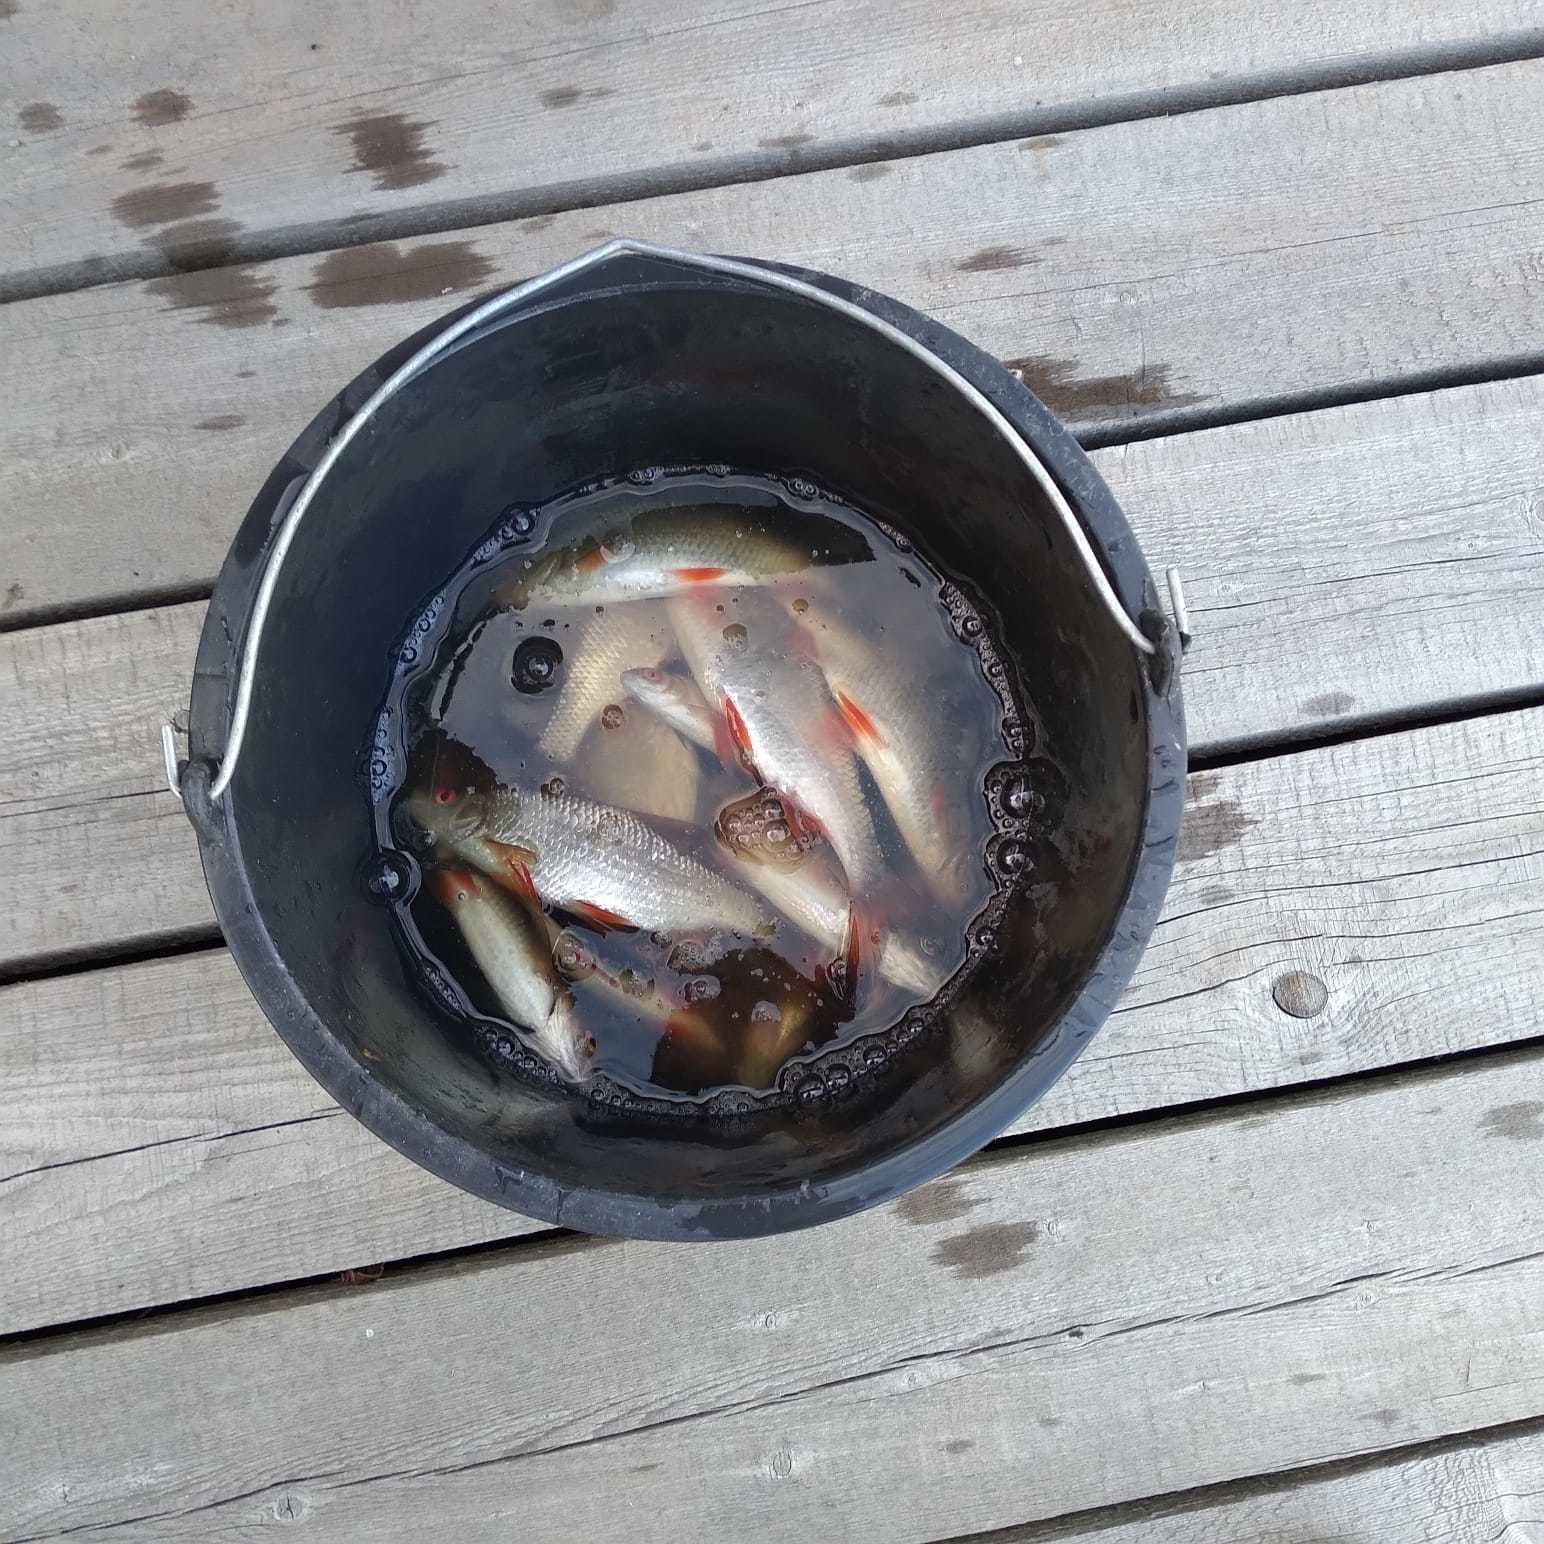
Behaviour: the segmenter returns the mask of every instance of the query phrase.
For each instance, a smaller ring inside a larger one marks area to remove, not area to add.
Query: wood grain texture
[[[1133,985],[1106,1029],[1018,1130],[1036,1130],[1383,1067],[1532,1035],[1544,1021],[1544,709],[1388,737],[1192,776],[1189,833],[1166,911]],[[0,988],[0,1192],[6,1215],[7,1260],[0,1274],[0,1333],[455,1247],[526,1231],[533,1225],[436,1182],[335,1109],[267,1026],[223,950]],[[1323,985],[1323,1009],[1303,1019],[1305,976]]]
[[[1176,108],[1219,96],[1433,67],[1435,60],[1515,43],[1542,26],[1534,0],[1428,0],[1418,11],[1392,0],[1346,8],[1324,0],[1294,7],[1202,0],[1131,46],[1129,8],[1117,0],[1006,7],[975,0],[944,13],[920,0],[877,7],[859,0],[587,0],[507,8],[471,0],[425,9],[397,0],[372,8],[369,21],[300,0],[223,5],[177,0],[149,11],[95,0],[8,4],[0,175],[11,196],[0,244],[0,274],[64,272],[75,284],[117,275],[132,261],[174,266],[179,251],[253,236],[345,232],[364,223],[593,202],[668,180],[734,179],[838,160],[946,129],[962,135]]]
[[[704,1249],[595,1242],[535,1247],[382,1282],[179,1317],[176,1329],[126,1327],[11,1353],[0,1366],[0,1523],[13,1538],[46,1539],[80,1528],[112,1540],[252,1539],[276,1523],[301,1524],[309,1540],[548,1537],[598,1540],[833,1537],[910,1541],[981,1530],[1426,1440],[1535,1415],[1544,1391],[1538,1304],[1544,1289],[1544,1224],[1536,1203],[1544,1061],[1512,1056],[1257,1109],[1055,1142],[982,1161],[882,1210],[804,1233]]]
[[[1544,437],[1544,376],[1374,402],[1108,449],[1094,457],[1126,506],[1152,564],[1180,563],[1200,640],[1184,667],[1192,748],[1204,751],[1344,727],[1529,691],[1544,681],[1544,476],[1535,449]],[[11,727],[9,753],[0,771],[0,969],[128,944],[189,938],[213,925],[191,831],[164,785],[157,726],[185,701],[203,605],[192,603],[0,635],[0,721]]]
[[[1289,1474],[1265,1476],[999,1531],[972,1544],[1266,1544],[1375,1544],[1421,1540],[1444,1544],[1535,1544],[1544,1539],[1544,1425],[1529,1423],[1471,1439],[1454,1439]]]
[[[1544,120],[1532,108],[1544,91],[1544,60],[1299,96],[507,223],[440,236],[94,289],[0,307],[0,622],[185,595],[212,578],[248,501],[297,431],[355,372],[464,294],[532,273],[617,233],[780,258],[840,273],[930,311],[1003,359],[1079,429],[1110,439],[1298,402],[1448,381],[1454,373],[1539,367],[1544,295],[1536,280],[1544,253]]]

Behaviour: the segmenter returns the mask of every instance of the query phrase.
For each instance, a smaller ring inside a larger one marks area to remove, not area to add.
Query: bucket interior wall
[[[1102,608],[1066,536],[1025,467],[965,398],[903,350],[850,321],[786,295],[685,283],[559,302],[467,341],[387,402],[345,451],[302,521],[273,598],[249,734],[232,790],[238,843],[260,919],[299,990],[376,1077],[443,1127],[514,1170],[535,1169],[557,1182],[653,1196],[707,1196],[822,1179],[898,1151],[978,1098],[1042,1043],[1112,929],[1136,858],[1147,793],[1145,687],[1135,652]],[[1009,912],[999,953],[949,1015],[864,1095],[828,1109],[720,1126],[631,1122],[577,1097],[533,1089],[482,1061],[409,977],[385,910],[368,900],[359,879],[370,833],[360,763],[401,631],[510,502],[540,503],[585,481],[642,466],[707,463],[807,477],[899,528],[994,617],[1039,725],[1039,748],[1059,769],[1031,882]]]

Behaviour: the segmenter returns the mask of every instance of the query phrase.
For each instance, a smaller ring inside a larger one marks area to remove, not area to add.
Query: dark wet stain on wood
[[[909,1193],[898,1202],[897,1209],[901,1219],[912,1225],[931,1226],[959,1220],[978,1206],[981,1202],[968,1198],[966,1181],[956,1178],[944,1178]]]
[[[1523,1101],[1496,1107],[1489,1111],[1479,1124],[1488,1137],[1518,1141],[1531,1140],[1544,1140],[1544,1101]]]
[[[1294,1017],[1302,1019],[1313,1018],[1323,1011],[1328,1001],[1328,991],[1323,981],[1314,974],[1299,969],[1281,974],[1273,982],[1271,988],[1273,999],[1280,1010]]]
[[[1314,696],[1304,701],[1301,706],[1301,711],[1309,715],[1317,716],[1324,715],[1333,716],[1345,714],[1355,705],[1356,699],[1352,694],[1342,691],[1335,691]]]
[[[814,142],[815,136],[803,133],[799,133],[773,137],[763,138],[758,142],[762,148],[771,149],[793,149]]]
[[[119,223],[132,228],[139,228],[191,219],[213,212],[219,205],[219,195],[213,182],[189,182],[152,184],[120,195],[112,201],[112,212]]]
[[[974,1448],[975,1442],[970,1439],[954,1439],[944,1444],[943,1452],[956,1456],[964,1453]]]
[[[192,106],[191,99],[183,93],[171,88],[161,88],[144,94],[136,100],[132,113],[138,122],[147,127],[158,127],[178,122],[186,118]]]
[[[146,171],[154,169],[164,163],[164,155],[158,151],[146,151],[128,158],[120,164],[122,170],[129,171]]]
[[[112,152],[114,148],[111,144],[101,144],[96,146],[91,147],[84,152],[86,156],[96,157],[108,154]]]
[[[271,300],[278,285],[261,270],[248,266],[207,268],[151,280],[145,285],[146,292],[167,302],[167,309],[195,311],[195,321],[234,329],[255,327],[277,318],[277,307]]]
[[[616,95],[612,88],[584,88],[568,85],[547,89],[539,93],[539,99],[547,109],[560,109],[572,106],[583,100],[601,100]]]
[[[1048,1429],[1054,1429],[1060,1427],[1063,1423],[1062,1419],[1052,1416],[1042,1416],[1038,1418],[1038,1424],[1042,1427]]]
[[[1017,148],[1020,152],[1038,152],[1047,151],[1062,143],[1062,136],[1056,135],[1045,135],[1020,141]]]
[[[336,126],[334,132],[350,140],[355,162],[348,172],[372,175],[377,190],[399,190],[421,185],[444,175],[449,166],[434,159],[426,141],[427,132],[436,125],[433,121],[414,120],[400,114],[364,114],[360,113]]]
[[[1236,845],[1248,831],[1259,823],[1257,818],[1248,816],[1238,800],[1222,799],[1215,802],[1191,807],[1185,813],[1181,841],[1176,861],[1181,864],[1197,861]]]
[[[1217,791],[1222,781],[1218,773],[1194,773],[1187,780],[1186,798],[1188,802],[1198,802],[1209,797]]]
[[[1008,245],[993,245],[979,250],[957,265],[958,271],[971,273],[1005,271],[1034,264],[1041,260],[1023,247]]]
[[[313,282],[307,287],[315,304],[325,309],[411,302],[434,298],[445,292],[472,288],[492,276],[495,266],[467,241],[429,243],[402,250],[394,242],[337,250],[326,256],[313,271]]]
[[[194,429],[217,432],[226,431],[241,427],[246,421],[244,417],[237,414],[228,413],[209,417],[194,424]]]
[[[8,20],[17,15],[20,10],[19,0],[0,0],[0,20]]]
[[[1301,1052],[1297,1058],[1299,1065],[1312,1065],[1325,1059],[1325,1052]]]
[[[19,110],[18,117],[21,127],[29,133],[42,134],[56,130],[62,126],[64,120],[58,108],[54,104],[40,101],[25,105]]]
[[[1206,400],[1202,395],[1180,392],[1170,385],[1171,367],[1152,363],[1141,371],[1127,374],[1083,375],[1076,360],[1049,356],[1028,356],[1004,362],[1035,395],[1056,411],[1069,415],[1113,414],[1122,417],[1143,408],[1184,406]]]
[[[1327,1375],[1315,1373],[1296,1373],[1289,1377],[1289,1383],[1295,1386],[1306,1386],[1327,1380]]]
[[[149,243],[158,249],[172,268],[180,272],[200,268],[217,266],[233,261],[236,256],[236,237],[244,227],[239,221],[216,218],[184,221],[164,228],[149,238]]]
[[[1392,1408],[1385,1407],[1371,1412],[1364,1418],[1369,1421],[1375,1422],[1386,1429],[1392,1428],[1400,1419],[1400,1412]]]
[[[526,218],[520,221],[521,233],[532,234],[548,229],[555,221],[556,217],[553,213]]]
[[[907,91],[894,91],[878,99],[878,105],[890,107],[902,106],[915,104],[918,100],[917,94]]]
[[[858,182],[867,182],[879,180],[892,175],[893,168],[888,163],[872,163],[853,168],[849,175],[852,180]]]
[[[1232,899],[1232,892],[1223,886],[1208,886],[1201,893],[1199,898],[1204,906],[1216,906],[1226,903]]]
[[[241,379],[250,379],[255,377],[257,371],[250,369],[243,369],[236,372],[236,378]]]
[[[24,587],[19,581],[12,581],[7,587],[3,605],[0,605],[0,610],[7,610],[13,607],[26,597]]]
[[[696,153],[706,153],[712,151],[714,147],[713,142],[707,141],[703,141],[692,144],[691,150]]]
[[[1035,1241],[1039,1231],[1035,1223],[983,1224],[943,1241],[932,1253],[932,1261],[951,1269],[960,1279],[977,1280],[1011,1270],[1023,1262],[1025,1250]]]

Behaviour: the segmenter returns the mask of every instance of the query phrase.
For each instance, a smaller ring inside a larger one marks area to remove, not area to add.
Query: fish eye
[[[433,798],[436,803],[445,806],[454,804],[459,798],[458,790],[448,787],[441,787],[434,792]]]

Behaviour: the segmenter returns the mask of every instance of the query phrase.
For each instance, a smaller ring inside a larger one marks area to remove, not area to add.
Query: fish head
[[[625,692],[657,712],[684,705],[688,700],[686,688],[690,683],[680,676],[673,676],[657,668],[642,667],[623,670],[620,679]]]
[[[450,782],[437,782],[429,786],[415,789],[399,807],[399,815],[403,822],[416,829],[428,845],[454,846],[474,836],[482,827],[484,816],[484,798],[473,789],[460,787]]]

